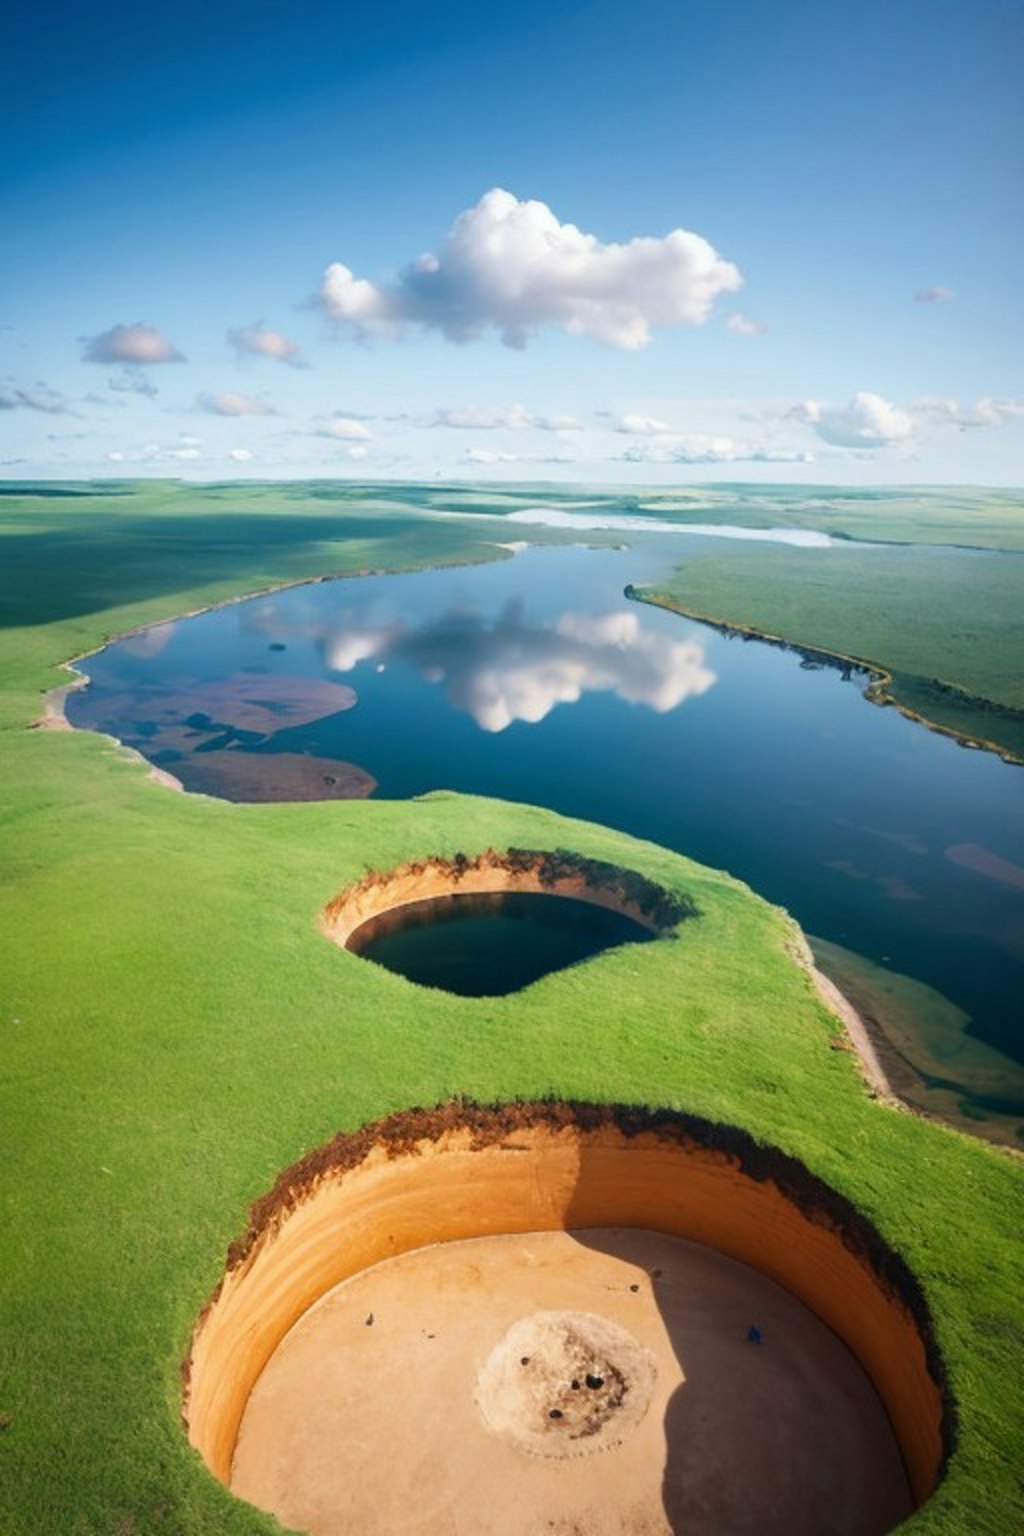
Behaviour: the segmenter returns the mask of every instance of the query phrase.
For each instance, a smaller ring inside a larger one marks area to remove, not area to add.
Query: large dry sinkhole
[[[341,946],[420,984],[471,997],[511,994],[541,977],[623,944],[650,941],[693,914],[687,903],[633,872],[571,854],[489,850],[473,858],[431,859],[383,874],[372,873],[330,903],[323,916],[324,931]]]
[[[524,1531],[752,1536],[883,1536],[927,1497],[939,1478],[949,1429],[926,1312],[914,1279],[863,1218],[792,1159],[758,1147],[743,1133],[672,1115],[548,1103],[483,1110],[460,1105],[402,1115],[337,1140],[289,1170],[262,1202],[193,1338],[185,1410],[190,1438],[218,1478],[292,1528],[323,1536],[470,1531],[486,1536],[521,1536]]]

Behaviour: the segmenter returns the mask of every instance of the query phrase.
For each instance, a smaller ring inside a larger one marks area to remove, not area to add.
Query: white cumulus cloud
[[[244,463],[252,460],[253,455],[250,450],[243,448],[234,448],[229,451],[229,458],[233,461],[239,463]]]
[[[129,324],[119,324],[91,338],[86,339],[82,360],[103,364],[151,365],[185,361],[184,357],[161,332],[140,322]]]
[[[943,303],[951,301],[955,296],[954,290],[942,284],[932,286],[920,291],[915,294],[915,302],[925,304]]]
[[[228,417],[263,416],[277,415],[275,407],[263,397],[254,397],[235,392],[228,391],[219,393],[204,393],[197,397],[197,408],[206,413]]]
[[[792,419],[801,420],[810,425],[821,439],[833,446],[860,449],[879,449],[908,442],[913,435],[915,424],[910,412],[897,406],[872,391],[859,391],[846,406],[838,407],[824,405],[814,400],[805,401],[792,408],[789,414]]]
[[[330,319],[359,339],[397,335],[411,325],[438,331],[451,341],[466,342],[494,328],[506,345],[521,349],[541,327],[549,326],[629,350],[647,346],[655,327],[703,323],[718,295],[740,287],[740,272],[699,235],[679,228],[662,237],[636,237],[624,243],[606,243],[571,224],[562,224],[544,202],[520,199],[495,187],[456,219],[437,252],[423,255],[404,267],[394,282],[379,284],[358,278],[341,261],[328,265],[316,300]]]
[[[616,431],[627,435],[646,436],[662,436],[670,433],[671,429],[669,425],[659,419],[638,414],[627,413],[619,418],[615,427]]]
[[[371,439],[373,434],[363,422],[355,418],[341,415],[334,415],[318,426],[316,430],[316,435],[342,441],[363,442]]]
[[[302,357],[300,345],[277,331],[265,327],[261,321],[248,326],[232,329],[227,332],[227,340],[239,353],[260,356],[295,367],[309,366]]]

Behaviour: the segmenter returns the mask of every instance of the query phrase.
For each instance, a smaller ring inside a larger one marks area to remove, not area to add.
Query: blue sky
[[[680,483],[707,480],[1024,483],[1024,381],[1020,378],[1024,15],[1014,3],[720,3],[521,3],[514,8],[259,1],[70,7],[42,1],[21,14],[0,67],[8,127],[0,152],[6,214],[0,277],[0,472],[7,475],[418,476]]]

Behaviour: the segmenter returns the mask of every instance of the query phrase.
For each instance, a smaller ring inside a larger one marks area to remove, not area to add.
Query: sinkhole
[[[522,892],[495,892],[463,895],[445,895],[399,907],[368,920],[351,936],[346,948],[418,984],[468,996],[498,996],[514,992],[549,973],[566,968],[615,946],[651,940],[655,935],[629,917],[577,899]]]
[[[647,942],[666,933],[695,912],[689,904],[636,873],[573,854],[492,849],[474,857],[432,858],[385,873],[374,872],[336,898],[323,913],[323,931],[339,945],[416,983],[467,996],[499,996],[515,992],[544,976],[621,945]]]
[[[458,1101],[432,1111],[411,1111],[337,1138],[283,1173],[230,1253],[227,1273],[196,1328],[186,1371],[185,1419],[190,1438],[213,1473],[242,1497],[310,1536],[433,1536],[459,1528],[486,1536],[520,1536],[525,1529],[608,1536],[637,1531],[705,1536],[882,1535],[902,1523],[936,1487],[952,1442],[952,1412],[925,1302],[911,1273],[865,1218],[794,1159],[755,1143],[745,1132],[669,1112],[551,1102],[484,1109]]]

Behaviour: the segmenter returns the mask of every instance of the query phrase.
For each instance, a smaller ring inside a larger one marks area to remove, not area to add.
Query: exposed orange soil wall
[[[485,1111],[476,1111],[471,1123],[458,1124],[457,1107],[431,1129],[428,1115],[404,1117],[403,1134],[369,1142],[364,1132],[349,1144],[360,1160],[350,1161],[342,1138],[283,1181],[253,1217],[262,1225],[250,1235],[196,1331],[189,1367],[185,1416],[190,1438],[214,1473],[227,1483],[241,1418],[251,1390],[278,1343],[303,1313],[333,1286],[379,1261],[433,1243],[485,1235],[607,1226],[644,1227],[697,1241],[745,1262],[785,1287],[833,1329],[861,1362],[889,1414],[916,1501],[924,1501],[937,1482],[943,1459],[943,1404],[915,1318],[902,1298],[875,1271],[860,1241],[850,1247],[830,1214],[805,1214],[772,1177],[743,1173],[740,1157],[704,1146],[675,1130],[623,1128],[611,1111],[561,1119],[540,1105],[531,1124],[525,1105],[487,1129]]]
[[[479,894],[501,892],[528,892],[575,898],[623,914],[654,933],[687,915],[684,903],[674,903],[667,893],[642,878],[609,866],[574,867],[569,856],[488,851],[474,858],[455,860],[430,859],[402,866],[385,874],[372,873],[334,899],[323,912],[321,927],[326,935],[343,947],[361,925],[385,912],[411,904],[453,894]],[[656,909],[664,904],[664,915]]]

